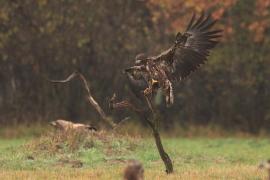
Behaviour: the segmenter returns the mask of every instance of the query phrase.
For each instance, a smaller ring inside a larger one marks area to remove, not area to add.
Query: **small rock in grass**
[[[29,155],[25,158],[28,160],[34,160],[34,157],[30,155]]]

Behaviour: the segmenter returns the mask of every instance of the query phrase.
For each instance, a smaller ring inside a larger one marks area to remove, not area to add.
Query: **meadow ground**
[[[159,156],[152,138],[130,137],[119,135],[109,135],[103,132],[97,135],[89,134],[87,136],[79,134],[68,135],[56,133],[48,133],[40,137],[30,137],[11,139],[0,139],[0,179],[87,179],[121,179],[123,170],[125,166],[126,161],[130,159],[137,159],[143,163],[145,170],[145,180],[166,179],[251,179],[264,179],[268,176],[264,170],[258,169],[259,162],[270,157],[270,141],[266,138],[203,138],[197,137],[187,138],[163,138],[165,148],[173,160],[175,172],[169,176],[165,174],[163,164]]]

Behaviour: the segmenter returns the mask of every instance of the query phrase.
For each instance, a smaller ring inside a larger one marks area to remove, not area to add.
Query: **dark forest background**
[[[98,122],[98,116],[85,99],[85,93],[79,81],[73,81],[68,84],[52,84],[45,78],[62,79],[76,70],[81,71],[89,81],[94,95],[99,103],[107,110],[107,99],[115,92],[121,97],[125,96],[127,86],[121,70],[133,63],[136,54],[144,52],[150,55],[154,55],[169,47],[173,41],[177,31],[183,31],[193,12],[199,13],[204,10],[212,13],[213,18],[219,18],[218,28],[224,29],[222,41],[210,56],[208,63],[186,80],[180,83],[175,90],[176,98],[175,104],[170,108],[161,107],[163,122],[168,127],[176,123],[187,124],[216,124],[228,129],[237,129],[255,133],[262,129],[270,128],[270,1],[266,0],[155,0],[59,0],[55,1],[43,0],[0,0],[0,123],[3,125],[11,123],[49,121],[61,118],[77,121],[85,121]]]

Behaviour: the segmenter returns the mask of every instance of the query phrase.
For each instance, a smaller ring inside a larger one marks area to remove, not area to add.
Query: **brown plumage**
[[[221,30],[211,30],[217,20],[212,20],[210,14],[206,16],[203,12],[197,20],[195,13],[192,17],[184,33],[177,33],[174,44],[167,50],[156,56],[147,57],[143,54],[136,55],[135,65],[125,70],[125,71],[132,86],[135,86],[146,95],[155,93],[158,88],[162,88],[163,93],[166,97],[166,104],[173,104],[174,99],[173,94],[173,83],[180,81],[184,79],[193,72],[197,70],[200,66],[206,62],[212,48],[214,48],[218,42],[217,38],[221,37]]]
[[[265,169],[267,171],[268,175],[268,180],[270,180],[270,160],[266,160],[268,161],[264,161],[259,164],[259,168],[261,169]]]
[[[143,180],[144,178],[144,170],[142,164],[136,160],[130,160],[127,165],[124,171],[124,180]]]

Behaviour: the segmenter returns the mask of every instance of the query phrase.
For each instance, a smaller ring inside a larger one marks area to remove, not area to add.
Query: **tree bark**
[[[168,174],[173,173],[173,165],[171,160],[169,156],[165,151],[163,147],[159,133],[159,132],[154,129],[153,128],[153,133],[155,140],[156,145],[158,149],[160,156],[164,163],[166,168],[166,173]]]
[[[138,116],[147,123],[152,130],[155,141],[156,146],[158,150],[160,156],[165,166],[167,175],[168,174],[173,173],[173,165],[171,160],[169,156],[165,151],[163,147],[162,143],[158,129],[158,121],[157,114],[153,108],[153,107],[150,100],[146,97],[147,102],[148,104],[148,108],[150,109],[153,116],[153,122],[147,117],[146,112],[147,111],[138,108],[133,104],[130,102],[126,100],[116,103],[116,95],[113,95],[113,96],[110,101],[110,107],[113,109],[121,109],[126,108],[131,110],[137,113]]]
[[[147,122],[152,130],[156,145],[157,148],[160,156],[164,164],[166,169],[166,173],[168,174],[173,173],[173,165],[171,160],[169,156],[165,151],[163,147],[163,146],[158,129],[157,128],[150,120],[146,119]]]
[[[155,109],[153,107],[151,100],[146,96],[145,96],[148,106],[152,113],[153,117],[153,122],[149,120],[149,119],[145,117],[145,119],[149,125],[153,132],[153,134],[157,148],[159,152],[160,156],[163,161],[166,168],[166,173],[168,174],[173,173],[173,165],[171,160],[169,156],[165,151],[162,144],[158,128],[159,124],[159,121],[157,117],[157,113]]]

